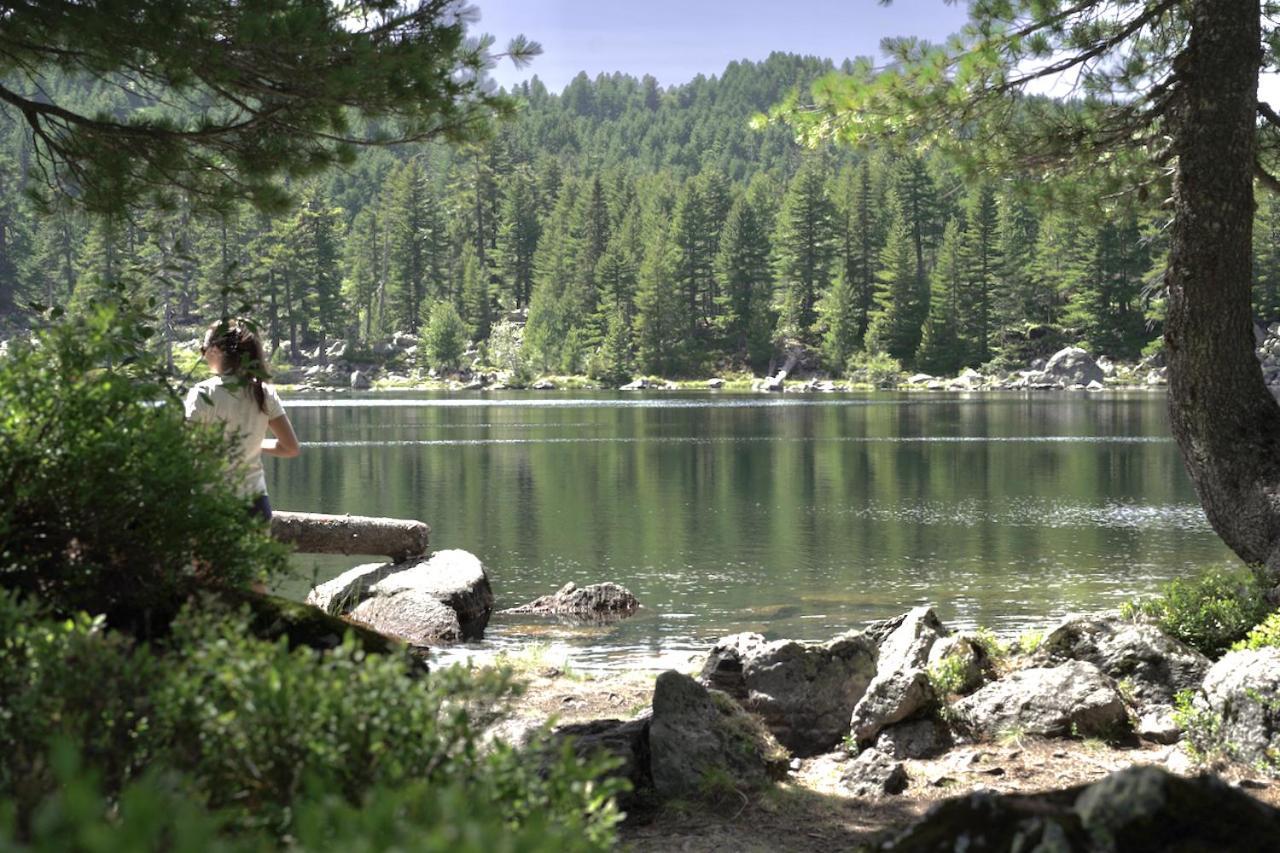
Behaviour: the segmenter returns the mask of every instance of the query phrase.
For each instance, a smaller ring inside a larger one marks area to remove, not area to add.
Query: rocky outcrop
[[[701,796],[714,793],[721,780],[731,780],[735,788],[762,788],[786,774],[787,755],[760,724],[726,695],[707,689],[688,676],[672,671],[660,674],[655,685],[652,716],[649,726],[650,771],[655,792],[662,797]]]
[[[1113,736],[1124,730],[1127,723],[1126,706],[1113,681],[1093,664],[1080,661],[1070,661],[1060,666],[1023,669],[985,686],[952,706],[957,724],[974,736],[991,737],[1010,731],[1042,736]]]
[[[368,564],[357,567],[313,589],[307,597],[307,602],[336,615],[344,614],[377,630],[419,646],[481,637],[493,608],[493,593],[483,566],[475,556],[465,551],[453,549],[438,552],[429,558],[404,563]]]
[[[951,733],[945,723],[933,716],[888,726],[880,731],[874,743],[874,748],[898,760],[931,758],[943,753],[953,745]]]
[[[1280,826],[1280,811],[1262,803],[1212,777],[1182,778],[1151,765],[1124,769],[1090,785],[1033,795],[1001,795],[990,792],[975,793],[935,805],[921,820],[878,848],[898,853],[963,850],[973,853],[994,853],[1015,850],[1047,850],[1084,853],[1116,853],[1175,850],[1238,853],[1275,849]]]
[[[875,633],[888,628],[878,646],[876,674],[850,716],[850,732],[859,743],[869,742],[883,727],[905,720],[926,710],[934,704],[936,697],[925,669],[931,647],[948,632],[930,607],[917,607],[895,620],[897,625],[877,627]]]
[[[841,784],[850,794],[860,797],[876,797],[901,793],[907,788],[909,780],[902,763],[875,749],[866,749],[846,766],[841,775]]]
[[[571,582],[566,584],[554,594],[541,597],[527,604],[501,611],[502,614],[525,614],[561,616],[587,620],[595,620],[621,618],[633,614],[640,606],[637,598],[626,588],[614,583],[608,582],[580,587]]]
[[[1200,693],[1194,701],[1195,707],[1203,713],[1209,713],[1217,727],[1214,737],[1215,743],[1206,746],[1224,749],[1233,759],[1251,764],[1261,763],[1276,767],[1280,764],[1280,690],[1280,649],[1268,647],[1259,649],[1229,652],[1208,670]]]
[[[1054,354],[1045,366],[1042,373],[1043,380],[1062,387],[1085,386],[1094,381],[1103,382],[1105,375],[1094,359],[1086,350],[1076,347],[1067,347]]]
[[[1173,721],[1172,709],[1177,693],[1199,687],[1211,663],[1204,655],[1159,630],[1155,625],[1114,618],[1071,618],[1049,632],[1034,656],[1043,663],[1077,660],[1092,663],[1123,687],[1126,697],[1135,704],[1140,724],[1138,734],[1158,742],[1170,742],[1177,738],[1177,727]]]
[[[633,792],[652,788],[653,781],[650,769],[649,736],[651,713],[646,712],[637,718],[627,721],[605,719],[561,726],[552,733],[555,741],[569,740],[576,755],[585,759],[605,755],[618,760],[618,765],[609,774],[626,779],[631,783]]]
[[[747,710],[760,715],[771,732],[788,749],[800,756],[815,755],[835,748],[848,733],[851,714],[876,673],[877,643],[866,634],[852,631],[821,644],[790,641],[767,641],[759,634],[738,634],[720,640],[710,653],[701,673],[702,681],[735,697]]]

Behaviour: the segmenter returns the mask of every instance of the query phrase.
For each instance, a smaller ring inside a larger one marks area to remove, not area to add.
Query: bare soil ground
[[[712,801],[655,803],[642,800],[631,808],[621,834],[627,849],[642,851],[800,851],[807,853],[856,850],[915,821],[935,802],[981,789],[1010,793],[1028,793],[1090,783],[1116,770],[1136,764],[1167,765],[1175,748],[1142,742],[1116,746],[1096,740],[1022,738],[960,745],[936,759],[906,761],[910,784],[903,794],[875,799],[855,797],[843,790],[839,780],[842,767],[850,758],[839,752],[804,760],[785,782],[766,792],[732,792]],[[541,722],[552,716],[561,724],[606,718],[628,719],[650,706],[655,672],[578,674],[536,664],[522,673],[530,686],[517,711],[520,719]],[[1217,768],[1217,772],[1265,802],[1280,808],[1280,784],[1244,768]]]

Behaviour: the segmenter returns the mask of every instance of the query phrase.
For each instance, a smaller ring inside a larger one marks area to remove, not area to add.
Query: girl
[[[235,472],[235,487],[252,505],[252,514],[269,521],[271,513],[261,455],[296,457],[300,451],[298,440],[274,388],[263,380],[270,379],[261,342],[244,320],[227,320],[213,323],[206,332],[201,349],[204,359],[215,375],[193,387],[185,399],[187,420],[202,423],[220,423],[236,448],[232,461]],[[268,428],[273,437],[267,437]]]

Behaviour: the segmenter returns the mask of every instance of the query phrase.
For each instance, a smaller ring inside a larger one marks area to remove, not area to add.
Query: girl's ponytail
[[[223,361],[223,372],[228,373],[247,384],[260,411],[267,415],[265,381],[271,378],[262,344],[248,321],[241,319],[227,319],[212,324],[207,331],[203,348],[215,347],[220,351]]]

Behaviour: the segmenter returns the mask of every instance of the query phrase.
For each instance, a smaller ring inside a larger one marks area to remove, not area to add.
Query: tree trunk
[[[416,520],[279,511],[275,511],[271,521],[271,532],[275,538],[293,545],[298,552],[307,553],[385,555],[395,562],[426,554],[430,529],[428,525]]]
[[[1259,3],[1255,0],[1196,0],[1191,5],[1191,26],[1188,46],[1176,63],[1180,92],[1172,114],[1173,143],[1177,159],[1174,188],[1175,211],[1168,273],[1169,307],[1165,337],[1169,366],[1171,427],[1209,521],[1227,545],[1247,563],[1266,566],[1274,579],[1280,577],[1280,409],[1267,389],[1255,355],[1251,316],[1253,183],[1256,143],[1257,80],[1261,61]]]

